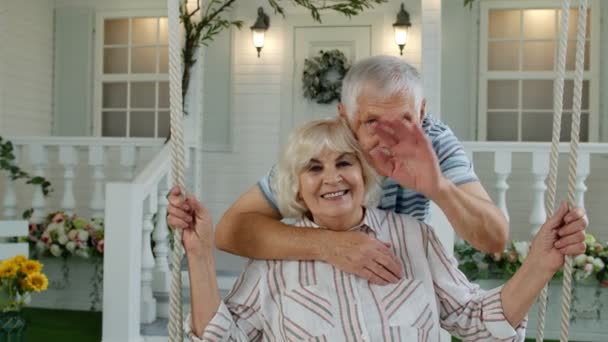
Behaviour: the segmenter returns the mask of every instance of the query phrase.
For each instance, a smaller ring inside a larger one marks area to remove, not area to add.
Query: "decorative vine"
[[[25,184],[30,184],[36,186],[40,186],[45,197],[49,195],[53,190],[49,181],[43,177],[39,176],[33,176],[26,172],[16,165],[16,158],[14,152],[14,147],[11,141],[7,140],[0,136],[0,169],[8,172],[12,181],[25,180]],[[32,207],[24,211],[22,215],[24,219],[30,218],[33,211]]]

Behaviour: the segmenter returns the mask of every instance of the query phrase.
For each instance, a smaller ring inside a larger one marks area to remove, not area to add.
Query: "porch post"
[[[142,186],[138,184],[114,183],[107,183],[106,189],[104,273],[103,290],[103,305],[102,342],[143,342],[140,332],[141,270],[141,259],[142,233],[141,228],[143,211]]]

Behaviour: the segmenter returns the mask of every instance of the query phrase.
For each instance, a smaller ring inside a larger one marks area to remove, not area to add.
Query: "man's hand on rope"
[[[359,276],[368,280],[373,284],[384,285],[398,282],[403,276],[403,270],[400,262],[393,252],[389,243],[383,242],[360,232],[338,232],[336,236],[329,239],[327,248],[324,248],[325,252],[324,260],[341,270]]]
[[[167,222],[172,229],[183,229],[182,242],[186,252],[190,256],[202,256],[213,250],[213,226],[211,216],[205,207],[192,195],[188,195],[184,198],[179,187],[172,188],[167,197],[169,203],[167,211]]]
[[[588,224],[588,220],[584,209],[580,208],[569,208],[567,202],[562,202],[559,208],[552,217],[545,222],[537,234],[532,243],[528,257],[539,266],[550,272],[555,273],[563,266],[566,255],[575,256],[584,253],[586,248],[584,241],[585,239],[585,230]]]

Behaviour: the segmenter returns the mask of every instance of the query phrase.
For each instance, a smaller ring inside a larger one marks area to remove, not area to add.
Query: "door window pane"
[[[103,102],[102,106],[105,108],[126,108],[127,104],[127,82],[121,82],[119,83],[104,83],[102,93]]]
[[[522,98],[522,103],[523,109],[540,109],[553,110],[553,81],[549,80],[523,80]]]
[[[159,82],[158,85],[158,107],[161,108],[169,108],[170,106],[169,93],[169,82]]]
[[[131,65],[131,73],[156,73],[156,47],[144,47],[142,48],[132,48]]]
[[[552,71],[554,66],[554,59],[556,43],[552,41],[542,42],[533,42],[523,42],[523,70],[530,71]]]
[[[488,112],[487,133],[487,140],[492,141],[518,141],[518,114],[514,112]]]
[[[575,70],[576,54],[576,41],[569,41],[567,46],[566,63],[566,70],[572,71]],[[584,61],[584,70],[588,71],[590,63],[590,42],[586,40],[585,45],[584,54],[585,52]]]
[[[170,116],[169,112],[165,111],[162,111],[158,113],[158,127],[157,136],[160,137],[168,137],[170,130]]]
[[[155,121],[155,116],[154,112],[142,111],[134,111],[130,113],[130,137],[154,137]]]
[[[104,25],[104,44],[107,45],[128,44],[128,19],[112,19],[110,20],[105,20]]]
[[[109,137],[126,137],[126,112],[102,112],[102,135]]]
[[[490,42],[488,50],[488,69],[493,71],[510,70],[519,70],[519,52],[520,42]]]
[[[132,36],[132,44],[155,44],[157,41],[157,28],[158,18],[134,18],[132,21],[133,25]]]
[[[563,102],[565,110],[573,110],[573,94],[574,80],[565,80],[564,85],[564,100]],[[581,105],[582,110],[589,110],[589,81],[583,81]]]
[[[571,141],[571,129],[572,113],[568,112],[562,113],[562,121],[561,128],[560,141]],[[581,113],[580,123],[579,140],[582,142],[589,142],[589,113]]]
[[[488,83],[488,88],[487,97],[488,109],[518,109],[518,85],[519,81],[515,80],[490,80]]]
[[[552,9],[532,9],[523,11],[523,36],[527,39],[553,39],[557,37],[556,32],[556,11]]]
[[[155,82],[132,82],[131,85],[131,101],[130,108],[155,108]]]
[[[522,141],[551,141],[552,131],[552,123],[553,113],[549,112],[544,113],[522,113]]]
[[[489,25],[489,38],[519,38],[521,35],[521,27],[520,23],[521,17],[521,11],[517,10],[491,10],[489,16],[490,16]]]
[[[104,63],[103,72],[107,74],[126,74],[128,71],[128,48],[104,48],[104,55],[103,59]]]

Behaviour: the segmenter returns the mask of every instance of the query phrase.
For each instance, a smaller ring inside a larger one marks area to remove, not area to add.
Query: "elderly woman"
[[[275,189],[279,197],[279,208],[284,216],[297,219],[296,225],[313,229],[330,229],[336,231],[360,231],[386,243],[400,259],[404,276],[397,284],[379,286],[320,261],[251,260],[226,298],[221,302],[218,292],[213,254],[213,230],[210,216],[197,200],[188,196],[182,201],[177,187],[170,192],[169,224],[174,227],[184,229],[183,240],[189,264],[192,310],[187,326],[191,338],[196,341],[258,340],[281,341],[308,340],[343,341],[438,341],[440,327],[465,340],[524,341],[525,315],[544,285],[563,264],[564,256],[583,253],[586,219],[582,209],[569,210],[565,203],[541,228],[522,267],[504,286],[488,291],[470,283],[458,269],[456,261],[447,254],[431,227],[411,217],[374,208],[378,185],[377,177],[345,123],[336,119],[311,122],[298,129],[290,138],[278,166]]]

